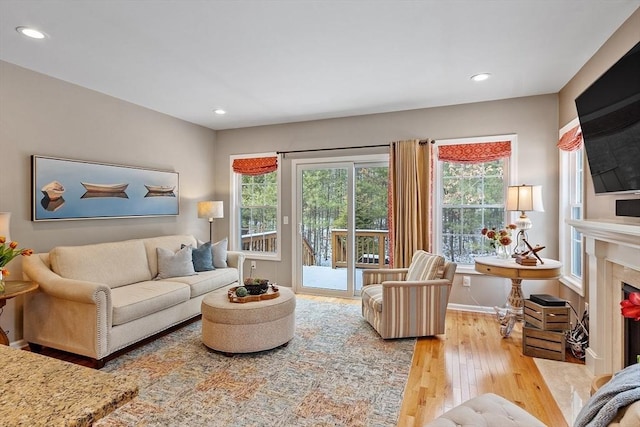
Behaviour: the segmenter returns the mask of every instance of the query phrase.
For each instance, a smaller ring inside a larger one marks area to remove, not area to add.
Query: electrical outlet
[[[470,287],[471,283],[470,276],[463,276],[463,280],[462,285],[464,287]]]
[[[252,260],[251,263],[251,269],[254,270],[257,268],[257,264],[256,261]]]
[[[589,312],[589,303],[587,302],[584,303],[585,310],[588,314]]]

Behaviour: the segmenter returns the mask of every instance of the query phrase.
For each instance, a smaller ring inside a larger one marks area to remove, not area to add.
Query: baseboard
[[[468,305],[452,303],[449,303],[447,306],[448,309],[460,311],[477,312],[482,313],[495,314],[495,310],[493,307],[489,307],[474,305]]]

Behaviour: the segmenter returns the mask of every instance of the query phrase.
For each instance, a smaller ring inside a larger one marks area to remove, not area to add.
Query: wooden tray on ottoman
[[[228,290],[228,297],[230,302],[235,303],[243,303],[255,301],[266,300],[277,298],[280,294],[277,286],[271,284],[268,288],[266,293],[261,294],[257,295],[249,295],[242,297],[236,296],[236,289],[239,287],[233,287]]]

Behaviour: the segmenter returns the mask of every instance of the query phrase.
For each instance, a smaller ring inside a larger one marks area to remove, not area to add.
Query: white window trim
[[[569,162],[570,158],[569,153],[561,151],[559,157],[559,213],[559,259],[563,266],[561,276],[558,281],[581,296],[584,296],[584,291],[583,280],[576,277],[571,274],[571,235],[573,227],[566,224],[565,219],[571,218],[570,190],[571,178],[570,174],[563,172],[570,168]],[[577,117],[559,129],[559,138],[572,128],[580,124]],[[582,189],[582,213],[584,217],[584,203],[585,197],[583,184]],[[582,255],[581,253],[582,272],[584,276],[584,245]],[[585,171],[584,156],[583,157],[583,176]]]
[[[268,152],[264,153],[257,153],[234,155],[230,156],[230,223],[229,244],[231,250],[243,252],[248,259],[279,261],[281,260],[282,248],[281,204],[281,171],[282,167],[281,163],[281,159],[276,152]],[[249,251],[244,251],[241,249],[242,245],[237,232],[239,224],[240,200],[240,195],[238,190],[240,175],[233,171],[233,160],[240,159],[262,157],[273,157],[278,155],[278,161],[277,176],[276,180],[277,184],[277,198],[276,245],[277,251],[269,253]]]
[[[435,144],[436,148],[439,146],[476,143],[483,143],[508,140],[511,144],[511,153],[504,171],[507,181],[505,188],[505,202],[506,198],[507,186],[512,185],[518,185],[516,161],[517,157],[517,134],[493,135],[492,136],[448,139],[437,140]],[[434,194],[433,215],[433,240],[435,253],[441,253],[442,250],[439,237],[442,233],[442,226],[440,213],[442,209],[442,197],[438,194]],[[434,181],[434,190],[440,191],[442,187],[440,162],[437,157],[437,153],[434,151],[433,171]],[[464,274],[480,274],[475,271],[474,265],[468,264],[457,266],[457,273]],[[505,218],[505,223],[513,223],[517,218],[517,212],[508,212]]]

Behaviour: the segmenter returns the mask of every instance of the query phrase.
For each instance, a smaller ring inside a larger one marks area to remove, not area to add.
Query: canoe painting
[[[124,183],[118,184],[98,184],[82,182],[81,183],[88,192],[103,193],[115,193],[124,192],[127,188],[129,184]]]
[[[144,184],[144,185],[149,192],[156,193],[170,193],[174,191],[175,187],[176,186],[166,186],[150,185]]]
[[[32,155],[32,184],[31,188],[32,202],[32,221],[121,218],[178,215],[180,204],[179,176],[178,172],[121,165],[99,163],[88,161],[38,156]]]
[[[56,181],[52,181],[41,188],[42,193],[51,200],[56,200],[61,198],[65,190],[64,186],[60,182]]]

